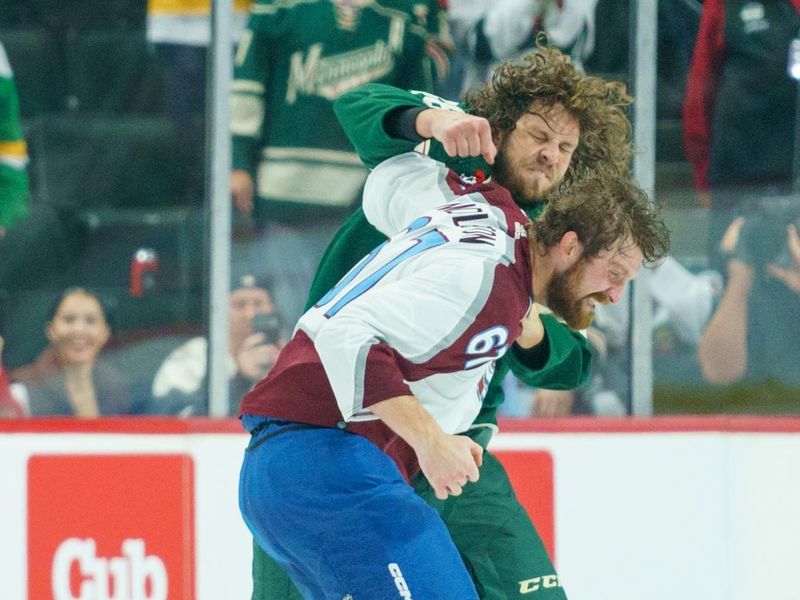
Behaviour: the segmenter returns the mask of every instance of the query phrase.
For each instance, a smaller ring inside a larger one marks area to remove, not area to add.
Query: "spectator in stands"
[[[240,399],[254,384],[267,375],[283,345],[283,338],[275,305],[268,289],[251,274],[234,277],[230,298],[229,315],[229,348],[230,352],[229,371],[229,382],[231,414],[234,414]],[[205,390],[208,345],[206,337],[195,337],[173,351],[162,364],[155,376],[152,387],[153,405],[150,412],[185,415],[206,413]],[[258,317],[272,317],[264,320]]]
[[[183,182],[186,199],[191,203],[203,202],[203,163],[206,99],[206,79],[207,53],[211,38],[211,0],[147,0],[147,39],[153,46],[162,69],[167,112],[175,121],[184,172]],[[237,43],[245,26],[250,0],[233,0],[232,43]]]
[[[784,0],[769,2],[742,2],[730,0],[705,0],[688,79],[684,103],[683,128],[686,156],[692,164],[700,204],[711,208],[708,242],[712,268],[725,272],[725,261],[719,250],[719,242],[728,226],[739,213],[742,197],[762,196],[775,188],[786,187],[792,182],[797,83],[786,72],[790,45],[800,29],[800,0]]]
[[[68,289],[59,297],[46,322],[45,333],[50,343],[35,361],[12,371],[10,375],[12,395],[25,413],[31,416],[66,416],[89,417],[126,414],[129,410],[128,379],[100,359],[101,351],[108,342],[111,332],[104,307],[97,295],[83,288],[74,287]]]
[[[2,358],[2,353],[4,346],[4,339],[0,335],[0,418],[16,418],[24,416],[21,406],[12,394],[8,374],[3,365]]]
[[[545,0],[451,0],[448,4],[448,18],[456,51],[454,62],[464,74],[457,89],[440,90],[445,97],[457,97],[460,93],[488,82],[493,71],[502,60],[517,58],[534,47],[537,34],[544,32],[552,45],[564,51],[578,68],[582,69],[583,63],[591,54],[594,49],[596,0],[564,0],[560,2]]]
[[[787,226],[787,248],[790,260],[788,265],[782,266],[774,264],[768,265],[767,269],[770,274],[784,283],[788,289],[792,290],[796,294],[800,296],[800,237],[798,234],[797,225],[791,224]]]
[[[758,385],[758,393],[751,394],[751,401],[764,404],[771,401],[770,396],[782,404],[771,408],[796,410],[800,399],[800,374],[796,365],[800,350],[797,325],[800,321],[800,241],[797,234],[798,214],[796,209],[790,219],[772,223],[756,216],[736,218],[723,236],[723,249],[728,255],[728,280],[719,305],[698,345],[698,358],[705,378],[711,383],[721,385]],[[777,248],[769,242],[773,240],[779,242]],[[781,388],[775,393],[776,383]]]
[[[332,104],[337,97],[364,82],[378,82],[420,90],[432,89],[431,59],[426,50],[430,38],[422,22],[428,23],[432,17],[415,12],[414,4],[405,0],[378,3],[361,0],[342,2],[333,0],[304,3],[258,0],[251,6],[249,22],[236,56],[232,103],[233,165],[231,188],[234,205],[241,215],[255,218],[257,240],[246,248],[253,272],[267,275],[273,284],[272,291],[287,322],[295,322],[301,314],[318,263],[333,234],[358,201],[367,173],[334,115]]]
[[[0,238],[4,237],[7,228],[26,216],[28,211],[28,180],[26,170],[28,159],[27,150],[20,121],[19,104],[12,71],[4,48],[0,42]]]

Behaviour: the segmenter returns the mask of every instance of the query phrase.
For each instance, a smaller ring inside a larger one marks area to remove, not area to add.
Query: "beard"
[[[587,308],[587,300],[593,300],[598,304],[606,304],[610,302],[608,295],[603,292],[599,292],[580,297],[578,290],[580,279],[585,267],[585,263],[580,261],[563,272],[552,276],[546,287],[546,294],[547,306],[558,316],[564,320],[571,329],[576,330],[585,329],[591,325],[595,314],[593,309]]]
[[[521,206],[529,206],[533,204],[544,202],[556,184],[541,186],[533,186],[526,182],[517,165],[508,160],[505,150],[506,144],[501,142],[492,169],[492,179],[507,189],[516,203]]]

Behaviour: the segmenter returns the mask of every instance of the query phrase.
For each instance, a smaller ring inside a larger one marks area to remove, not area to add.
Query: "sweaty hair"
[[[628,173],[631,154],[630,123],[624,110],[633,100],[627,93],[624,85],[581,73],[560,50],[547,46],[539,39],[535,50],[515,62],[509,61],[502,63],[496,70],[489,84],[467,93],[466,102],[470,113],[486,118],[490,123],[492,131],[504,136],[515,128],[517,120],[533,107],[545,113],[557,103],[562,104],[568,112],[578,120],[580,125],[580,139],[564,178],[564,184],[568,184],[601,165],[606,169],[621,174]]]
[[[594,258],[603,250],[609,251],[631,245],[636,246],[642,251],[646,263],[653,263],[664,257],[669,249],[669,231],[658,209],[649,199],[643,190],[628,176],[613,175],[606,173],[601,175],[591,174],[561,189],[551,197],[545,210],[531,226],[531,236],[546,249],[557,245],[565,233],[572,231],[576,233],[583,247],[582,259],[587,260]]]

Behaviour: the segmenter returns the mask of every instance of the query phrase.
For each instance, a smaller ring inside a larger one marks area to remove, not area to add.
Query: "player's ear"
[[[491,129],[492,135],[492,139],[496,147],[500,148],[499,147],[503,141],[505,137],[505,132],[493,128]]]
[[[580,255],[582,251],[582,246],[576,232],[572,231],[567,231],[562,237],[558,244],[559,253],[566,259],[574,262]]]

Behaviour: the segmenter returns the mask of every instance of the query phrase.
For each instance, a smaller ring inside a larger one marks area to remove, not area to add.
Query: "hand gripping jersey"
[[[372,224],[390,238],[364,258],[299,321],[294,337],[282,352],[271,373],[244,398],[239,414],[263,415],[320,426],[341,427],[366,436],[401,463],[400,441],[368,410],[372,404],[400,395],[414,395],[448,433],[464,432],[478,414],[496,360],[502,356],[521,332],[521,320],[531,305],[531,273],[528,244],[524,226],[529,220],[505,189],[492,183],[469,185],[441,164],[413,152],[384,161],[370,175],[364,195],[364,210]],[[405,463],[406,474],[416,469],[414,464]]]

